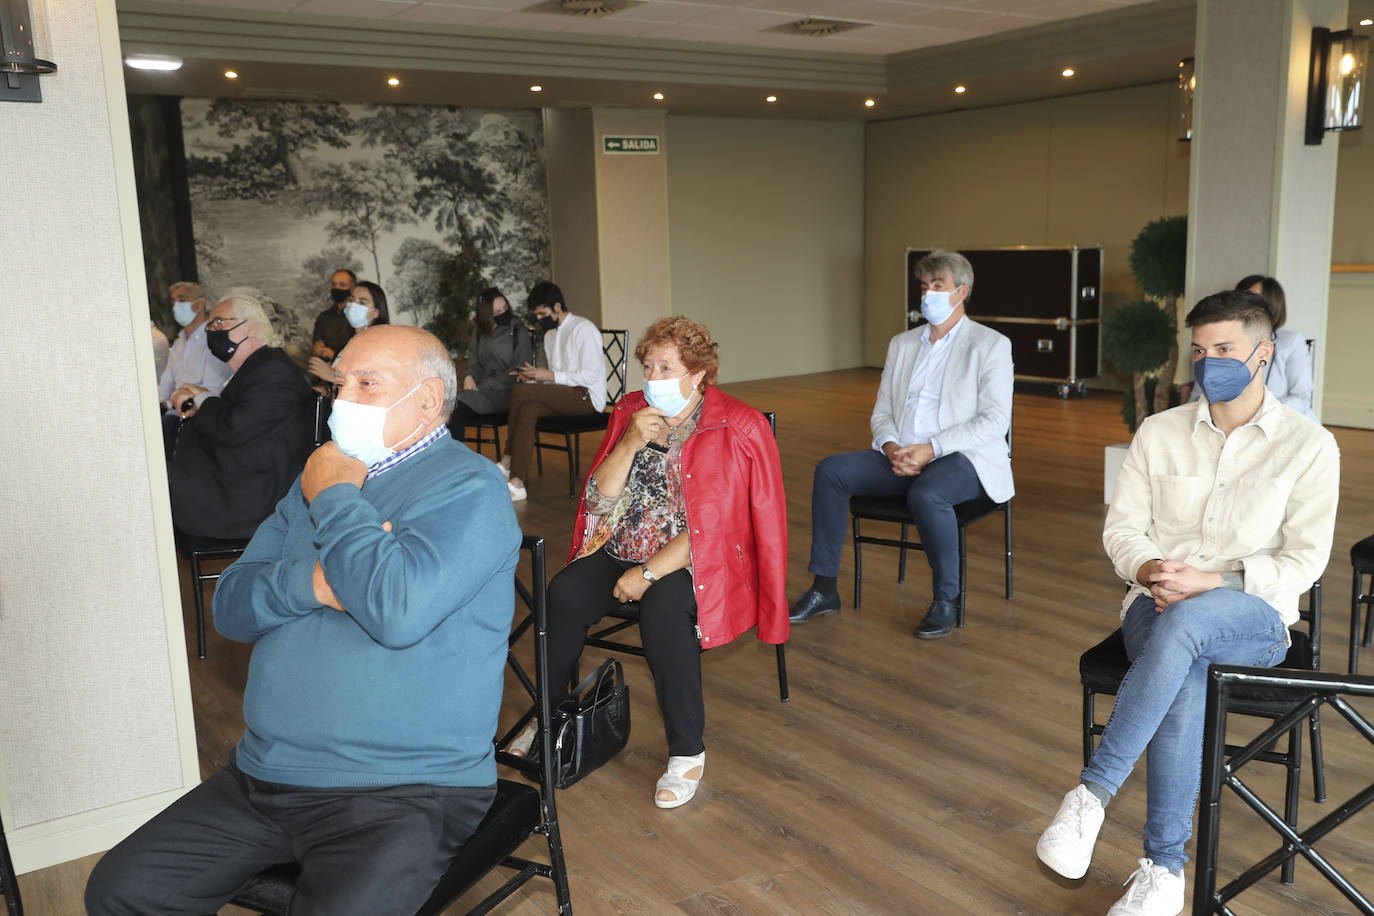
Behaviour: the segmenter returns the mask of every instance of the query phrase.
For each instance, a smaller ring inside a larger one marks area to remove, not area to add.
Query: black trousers
[[[669,574],[648,587],[640,602],[640,633],[664,721],[670,756],[692,756],[702,752],[705,721],[699,646],[696,630],[696,605],[691,574],[685,569]],[[566,697],[575,666],[581,654],[588,628],[618,606],[611,590],[624,571],[638,564],[616,559],[603,550],[570,563],[551,580],[548,592],[548,649],[552,701],[556,703]]]
[[[453,856],[479,825],[495,797],[495,786],[454,788],[426,785],[323,789],[289,786],[257,780],[240,771],[232,761],[106,854],[95,866],[86,889],[85,902],[89,916],[201,916],[218,911],[251,877],[267,866],[295,861],[303,866],[290,916],[411,916],[429,897]]]

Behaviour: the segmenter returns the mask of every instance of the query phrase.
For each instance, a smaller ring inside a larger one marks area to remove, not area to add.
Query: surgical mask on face
[[[196,310],[193,302],[185,300],[175,300],[173,303],[173,315],[178,324],[183,327],[187,326],[195,320],[196,314]]]
[[[369,306],[355,301],[349,301],[344,308],[344,314],[351,327],[358,329],[367,326],[368,322],[368,312],[371,310]]]
[[[209,351],[214,357],[226,363],[230,361],[242,342],[235,342],[230,337],[230,331],[240,326],[245,322],[241,321],[230,329],[211,329],[206,331],[206,344]]]
[[[931,325],[939,325],[944,323],[953,313],[955,306],[950,303],[951,291],[942,291],[928,290],[923,293],[921,304],[921,313]]]
[[[343,289],[331,288],[330,293],[331,301],[337,305],[346,302],[351,294],[349,290]]]
[[[394,447],[384,444],[384,428],[387,415],[390,409],[408,398],[421,386],[418,384],[388,407],[369,405],[335,398],[328,422],[332,438],[342,452],[362,462],[370,468],[392,454]],[[422,424],[418,425],[398,441],[403,441],[420,429]]]
[[[1201,388],[1209,403],[1218,403],[1230,401],[1240,396],[1258,372],[1260,367],[1251,372],[1247,366],[1248,361],[1258,349],[1260,344],[1256,344],[1250,355],[1243,360],[1227,357],[1203,357],[1195,361],[1193,366],[1196,382]]]
[[[645,381],[643,390],[648,404],[663,411],[666,416],[674,417],[681,413],[690,399],[681,393],[680,383],[684,377],[650,380]]]

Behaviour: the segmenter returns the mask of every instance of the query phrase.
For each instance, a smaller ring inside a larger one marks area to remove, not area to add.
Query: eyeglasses
[[[222,316],[212,319],[208,324],[209,330],[227,330],[235,328],[242,324],[243,320],[235,318],[231,316],[227,317]],[[228,326],[226,322],[237,322]]]

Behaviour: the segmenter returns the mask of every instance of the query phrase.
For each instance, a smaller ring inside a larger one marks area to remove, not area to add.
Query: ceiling
[[[541,0],[219,0],[192,4],[167,0],[116,0],[124,53],[179,56],[186,64],[176,73],[124,70],[129,93],[462,105],[500,108],[661,107],[674,113],[732,116],[880,120],[1172,81],[1180,58],[1192,54],[1197,0],[682,0],[644,0],[610,16],[590,17],[528,11]],[[821,39],[766,30],[809,15],[872,23]],[[1351,0],[1352,25],[1374,8],[1374,0]]]
[[[556,0],[199,0],[200,4],[317,15],[358,16],[406,22],[584,34],[625,39],[661,39],[792,50],[885,55],[957,42],[1083,15],[1106,12],[1141,3],[1147,0],[793,0],[605,0],[605,8],[626,7],[608,15],[580,15],[563,11]],[[822,38],[770,31],[800,20],[818,18],[857,24],[855,28]]]

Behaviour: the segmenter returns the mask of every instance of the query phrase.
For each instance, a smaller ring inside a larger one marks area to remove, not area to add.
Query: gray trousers
[[[91,916],[200,916],[217,912],[251,877],[270,865],[297,862],[303,867],[290,916],[384,916],[412,916],[431,894],[453,856],[481,822],[495,796],[495,787],[446,787],[426,785],[318,789],[263,782],[241,772],[232,761],[106,854],[91,873],[84,900]]]

